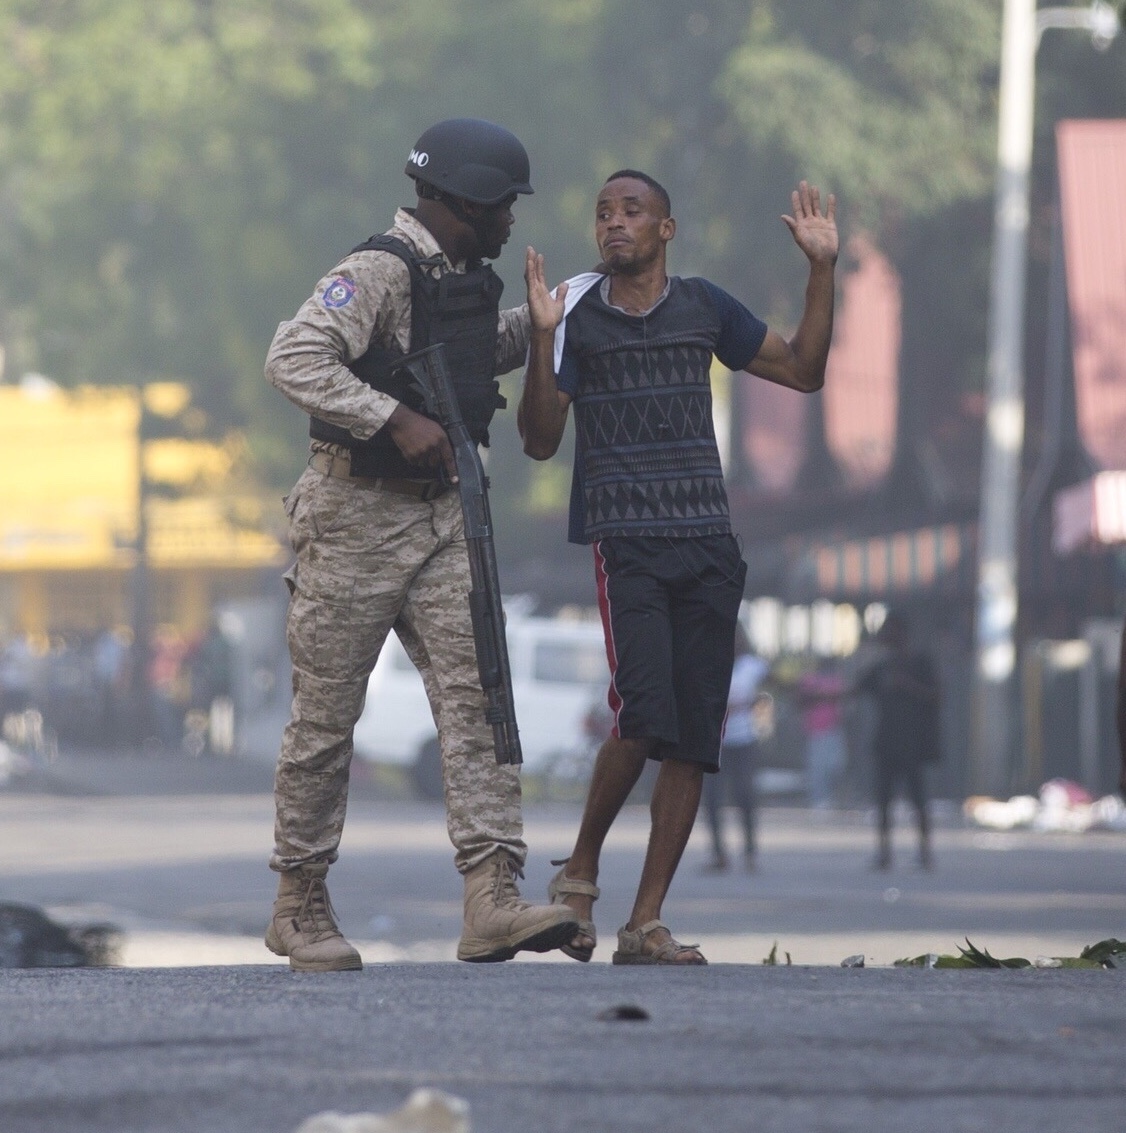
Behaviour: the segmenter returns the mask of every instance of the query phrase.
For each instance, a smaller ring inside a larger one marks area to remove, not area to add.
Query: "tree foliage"
[[[68,383],[134,381],[162,372],[190,377],[214,412],[234,417],[254,405],[238,378],[260,367],[264,314],[275,304],[278,282],[302,270],[305,247],[301,212],[326,191],[302,166],[319,139],[309,119],[309,107],[346,104],[380,83],[379,38],[362,6],[350,0],[163,0],[159,5],[122,0],[54,0],[45,3],[9,2],[0,6],[0,44],[16,66],[3,71],[0,103],[5,129],[0,145],[5,221],[4,337],[15,366],[39,368]],[[333,151],[323,140],[318,147],[326,159]],[[333,169],[349,159],[333,155]]]
[[[787,153],[795,167],[820,183],[833,186],[858,220],[876,230],[889,212],[912,220],[988,190],[991,167],[999,29],[998,7],[973,0],[934,0],[893,6],[873,1],[843,5],[821,0],[800,5],[764,2],[754,4],[742,43],[729,56],[718,83],[750,145]]]
[[[591,203],[599,180],[621,166],[646,167],[669,186],[680,225],[673,253],[675,271],[709,274],[783,329],[800,303],[803,265],[780,221],[795,181],[803,175],[839,195],[843,225],[867,227],[896,261],[907,287],[936,305],[919,324],[957,326],[971,341],[947,348],[952,368],[980,369],[985,281],[981,231],[967,236],[973,255],[953,257],[962,216],[980,217],[991,192],[1000,8],[993,0],[810,0],[802,5],[765,0],[569,0],[549,5],[531,0],[108,0],[0,0],[0,301],[0,332],[10,377],[38,369],[67,384],[136,381],[164,374],[192,382],[197,401],[222,420],[249,423],[260,466],[281,482],[301,460],[301,420],[260,377],[269,337],[345,250],[388,223],[395,205],[410,202],[402,170],[409,145],[430,122],[459,113],[495,118],[527,139],[537,195],[519,203],[513,244],[499,265],[511,301],[521,298],[519,246],[528,241],[545,252],[554,279],[591,266]],[[1069,32],[1045,46],[1041,61],[1040,178],[1051,177],[1042,139],[1058,113],[1126,114],[1126,35],[1096,60],[1082,37]],[[551,472],[529,473],[515,444],[495,453],[521,506],[530,505]],[[931,253],[955,278],[923,287]]]

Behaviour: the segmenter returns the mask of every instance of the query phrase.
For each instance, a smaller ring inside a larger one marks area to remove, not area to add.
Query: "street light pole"
[[[997,176],[995,191],[994,238],[989,315],[989,345],[979,522],[975,635],[974,714],[970,763],[972,792],[1001,796],[1008,792],[1014,750],[1016,629],[1018,606],[1018,527],[1020,474],[1024,432],[1023,334],[1030,193],[1029,189],[1034,119],[1035,59],[1041,35],[1050,27],[1089,29],[1096,47],[1106,48],[1119,30],[1118,16],[1107,3],[1097,2],[1085,9],[1059,8],[1036,9],[1036,0],[1003,0]]]

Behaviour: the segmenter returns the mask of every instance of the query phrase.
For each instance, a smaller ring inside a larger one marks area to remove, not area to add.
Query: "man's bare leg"
[[[654,920],[660,920],[663,903],[694,826],[702,790],[703,770],[700,764],[665,758],[661,765],[651,800],[651,831],[637,896],[627,928],[633,931]],[[657,929],[645,938],[645,952],[653,952],[672,938],[668,929]],[[696,952],[685,948],[684,953]]]
[[[610,736],[602,745],[596,759],[574,849],[565,868],[565,876],[597,883],[601,849],[609,830],[640,776],[655,741],[642,739],[618,739]],[[579,894],[568,894],[563,900],[583,920],[592,920],[593,898]],[[581,933],[574,941],[575,948],[590,948],[594,942]]]

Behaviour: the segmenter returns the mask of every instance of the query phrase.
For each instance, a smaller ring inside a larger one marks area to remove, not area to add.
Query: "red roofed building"
[[[898,378],[901,337],[900,279],[888,259],[862,234],[852,238],[849,250],[857,268],[844,277],[833,343],[826,374],[824,405],[826,441],[847,486],[866,489],[880,483],[889,471],[895,452],[898,399]]]
[[[853,237],[840,261],[837,317],[824,390],[811,398],[735,376],[730,494],[733,520],[749,564],[747,597],[770,596],[789,606],[823,601],[904,607],[942,660],[948,699],[956,705],[947,746],[956,764],[964,757],[972,669],[983,398],[945,368],[956,350],[974,349],[966,327],[936,326],[925,299],[954,278],[943,266],[987,246],[988,230],[951,225],[950,247],[926,246],[929,277],[912,276],[909,303],[890,257],[863,234]],[[1036,200],[1026,319],[1025,390],[1027,397],[1021,515],[1019,647],[1026,789],[1055,773],[1082,780],[1093,789],[1109,783],[1104,701],[1126,594],[1126,120],[1061,121],[1056,130],[1058,190],[1043,182]],[[1047,648],[1068,641],[1087,645],[1081,670],[1062,670],[1052,658],[1079,658],[1081,651]],[[956,794],[966,768],[947,761],[942,775]]]
[[[1063,244],[1073,372],[1076,431],[1093,476],[1080,487],[1056,494],[1054,546],[1066,553],[1084,545],[1092,549],[1123,542],[1126,529],[1126,493],[1113,489],[1123,478],[1107,474],[1126,471],[1126,120],[1062,121],[1057,128]]]

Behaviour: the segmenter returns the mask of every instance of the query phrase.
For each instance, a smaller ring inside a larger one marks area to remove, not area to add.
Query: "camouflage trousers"
[[[276,826],[271,868],[282,871],[313,861],[335,862],[345,819],[354,726],[363,708],[368,679],[388,632],[393,628],[421,674],[439,733],[448,831],[462,873],[502,848],[524,863],[519,768],[496,764],[491,728],[486,724],[467,599],[470,577],[459,498],[454,490],[428,502],[305,470],[285,502],[297,563],[286,576],[291,592],[286,631],[293,669],[293,712],[284,733],[275,778]]]

